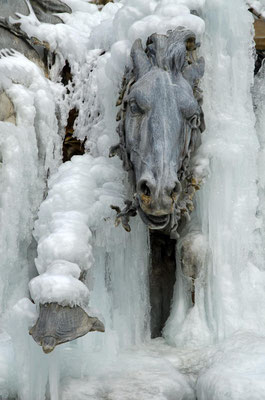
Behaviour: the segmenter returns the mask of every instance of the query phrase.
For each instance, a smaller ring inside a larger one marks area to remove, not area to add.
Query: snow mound
[[[88,303],[89,296],[89,292],[86,286],[82,282],[75,278],[70,274],[65,274],[47,272],[36,277],[31,280],[29,284],[30,292],[32,298],[36,304],[43,304],[51,302],[56,302],[62,305],[68,305],[73,306],[78,305],[82,306]]]
[[[98,377],[93,375],[84,380],[68,379],[63,385],[62,396],[62,400],[71,400],[74,394],[75,400],[103,400],[107,398],[110,400],[168,400],[176,399],[181,400],[195,400],[195,394],[189,378],[176,370],[169,362],[154,355],[146,355],[135,349],[135,352],[129,352],[119,357],[117,364],[112,365],[110,369],[107,365],[104,373]]]
[[[202,371],[198,379],[196,392],[198,400],[221,400],[225,399],[236,400],[260,400],[264,399],[265,385],[265,338],[257,336],[255,333],[250,332],[248,333],[238,333],[234,335],[224,343],[218,346],[218,350],[210,361],[210,366],[206,369]]]
[[[57,260],[49,265],[46,272],[34,278],[30,282],[29,287],[32,298],[36,304],[44,304],[50,302],[56,302],[62,305],[78,305],[83,306],[88,304],[89,294],[88,288],[79,280],[81,271],[78,265],[64,260]]]

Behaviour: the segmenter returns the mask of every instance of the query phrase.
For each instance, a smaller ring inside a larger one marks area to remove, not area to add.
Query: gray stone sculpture
[[[204,128],[204,120],[201,106],[202,102],[202,93],[197,84],[204,73],[204,58],[196,59],[196,50],[198,46],[194,33],[183,27],[178,27],[175,31],[167,31],[167,35],[153,34],[148,38],[145,51],[140,39],[136,40],[131,51],[133,70],[126,70],[120,96],[117,105],[122,105],[116,119],[120,121],[117,129],[120,139],[119,144],[110,148],[110,156],[119,155],[123,162],[124,168],[129,172],[135,191],[133,201],[127,201],[125,209],[121,211],[118,207],[111,206],[118,212],[116,223],[122,222],[125,229],[129,231],[129,218],[138,212],[144,222],[153,230],[162,230],[174,237],[178,236],[177,229],[182,219],[188,218],[193,207],[192,198],[199,184],[193,176],[190,160],[194,152],[200,143],[200,136]]]
[[[36,324],[31,328],[29,333],[33,338],[43,349],[44,353],[49,353],[54,350],[56,345],[68,342],[85,335],[89,332],[94,331],[104,332],[105,330],[104,325],[95,317],[90,317],[80,306],[72,307],[66,306],[62,307],[56,303],[52,303],[48,304],[40,305],[40,315]]]
[[[55,13],[60,13],[71,12],[70,8],[59,0],[33,0],[29,1],[25,0],[0,0],[0,49],[13,49],[20,52],[44,69],[47,63],[47,56],[48,44],[44,42],[40,42],[35,38],[31,38],[21,29],[17,14],[29,15],[32,9],[39,21],[56,24],[63,22],[58,16],[52,15]]]
[[[50,53],[48,43],[44,42],[40,42],[37,38],[30,37],[21,29],[18,14],[24,15],[28,15],[32,12],[34,12],[36,16],[41,22],[54,23],[54,24],[63,22],[58,16],[53,15],[53,13],[71,12],[71,9],[65,4],[58,0],[0,0],[0,57],[12,56],[13,52],[12,50],[15,50],[21,53],[40,67],[45,73],[47,75],[49,61],[52,57],[52,54]],[[3,91],[0,95],[1,108],[0,119],[2,121],[10,121],[15,122],[15,118],[14,113],[10,114],[10,110],[13,106],[6,94]]]

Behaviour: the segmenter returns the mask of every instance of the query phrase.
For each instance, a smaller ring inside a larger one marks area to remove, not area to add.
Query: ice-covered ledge
[[[57,173],[50,178],[48,196],[41,205],[35,225],[34,236],[38,243],[38,256],[35,261],[38,271],[40,275],[32,279],[29,285],[31,295],[34,301],[41,304],[55,302],[61,305],[80,306],[87,306],[89,299],[89,290],[83,281],[94,262],[91,243],[92,239],[92,231],[103,219],[115,214],[110,207],[111,203],[122,204],[122,194],[120,180],[123,173],[118,168],[116,163],[112,163],[104,157],[94,158],[89,155],[73,157],[71,161],[61,165]]]

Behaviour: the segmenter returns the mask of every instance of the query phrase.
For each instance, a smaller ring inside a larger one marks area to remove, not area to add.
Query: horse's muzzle
[[[161,230],[165,229],[168,225],[170,221],[171,214],[166,214],[158,216],[151,214],[145,213],[141,207],[141,205],[138,210],[140,216],[143,222],[151,229],[157,230]]]

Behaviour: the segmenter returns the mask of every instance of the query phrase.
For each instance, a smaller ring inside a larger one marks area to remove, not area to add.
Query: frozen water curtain
[[[264,3],[255,1],[248,5],[244,0],[126,0],[105,2],[81,0],[0,0],[0,254],[0,398],[4,400],[104,400],[161,400],[184,399],[189,400],[264,399],[265,365],[264,159],[264,69],[262,65],[254,81],[255,62],[253,16],[247,8],[254,10],[255,18],[263,18]]]

